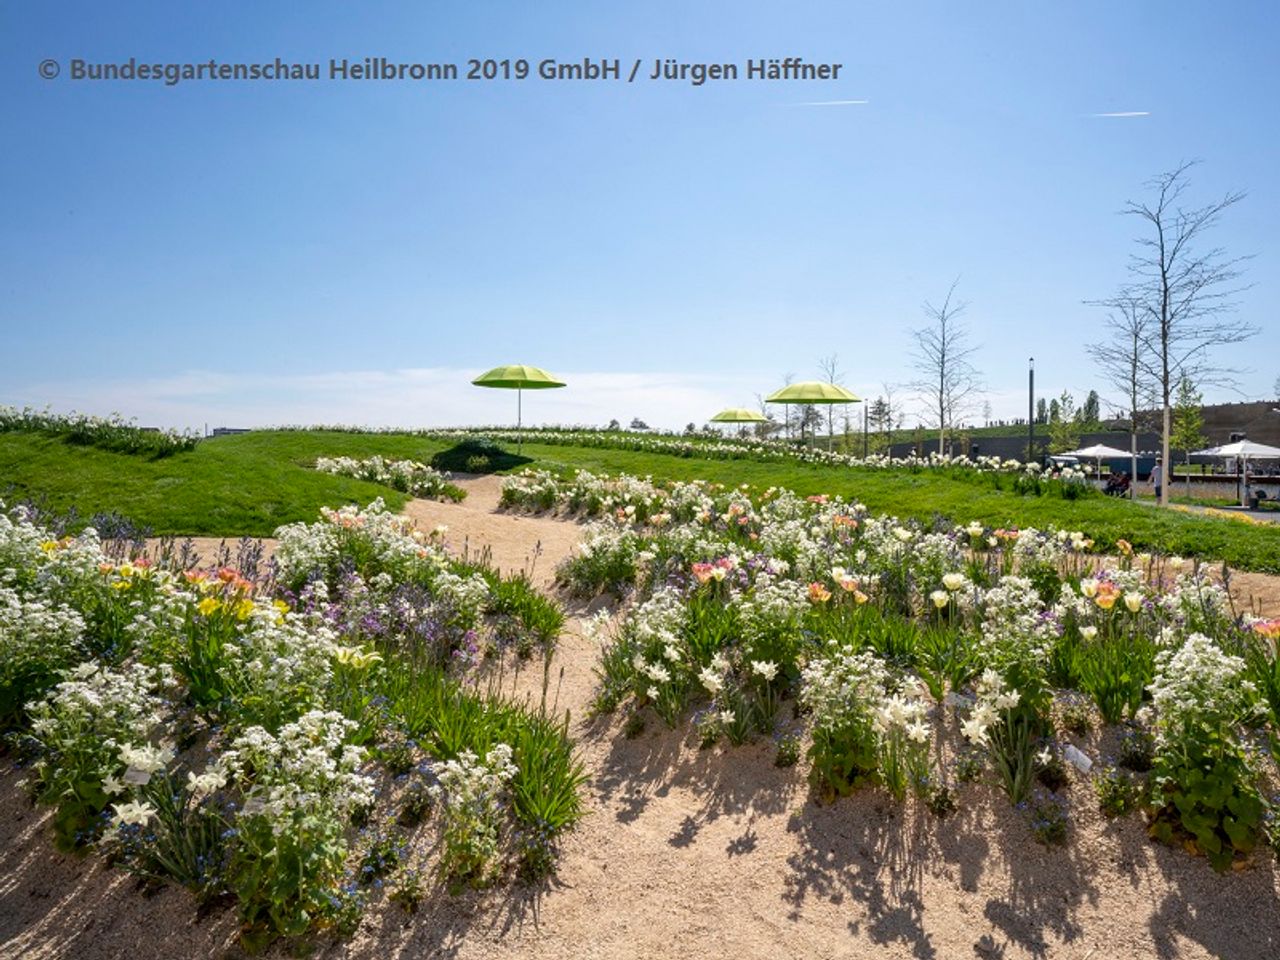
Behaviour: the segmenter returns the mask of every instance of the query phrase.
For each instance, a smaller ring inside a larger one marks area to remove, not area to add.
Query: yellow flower
[[[127,580],[117,580],[112,585],[113,589],[120,591],[130,590],[131,583]]]
[[[124,577],[131,577],[135,572],[134,566],[130,563],[126,562],[119,567],[118,570],[119,574]]]
[[[950,600],[949,594],[944,590],[936,590],[929,594],[929,598],[937,609],[941,609],[949,604]]]
[[[236,603],[235,610],[235,615],[237,619],[242,621],[248,619],[253,612],[254,608],[254,602],[247,598],[243,598]]]
[[[206,597],[197,604],[197,609],[199,613],[205,616],[209,616],[218,610],[222,605],[221,601],[214,597]]]
[[[1136,613],[1141,609],[1143,597],[1141,593],[1131,591],[1124,594],[1124,599],[1125,605],[1131,613]]]
[[[280,599],[275,599],[272,604],[277,611],[282,614],[285,614],[289,612],[289,605],[284,601]]]
[[[354,669],[361,670],[377,662],[381,662],[382,658],[378,652],[371,650],[366,651],[360,648],[343,646],[336,649],[335,657],[340,664],[351,666]]]
[[[58,543],[55,541],[49,540],[41,543],[39,548],[46,553],[51,553],[58,549]]]
[[[1119,594],[1112,592],[1101,593],[1096,596],[1095,602],[1099,608],[1106,610],[1110,610],[1114,605],[1118,595]]]

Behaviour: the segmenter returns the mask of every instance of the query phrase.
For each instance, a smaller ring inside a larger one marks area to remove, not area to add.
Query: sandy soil
[[[771,744],[700,752],[682,731],[665,730],[655,719],[637,739],[625,739],[616,722],[586,721],[595,652],[572,620],[557,652],[558,703],[569,708],[591,780],[588,818],[566,840],[557,877],[539,889],[517,886],[453,897],[436,892],[413,917],[392,905],[375,905],[352,941],[322,944],[315,955],[327,958],[546,958],[753,957],[1034,958],[1274,958],[1280,955],[1280,870],[1272,853],[1262,851],[1248,869],[1218,876],[1204,861],[1149,842],[1138,817],[1105,822],[1083,781],[1068,789],[1072,839],[1062,850],[1036,845],[1025,819],[985,787],[963,786],[960,811],[942,822],[868,791],[825,807],[813,803],[803,767],[776,769]],[[29,808],[10,770],[0,780],[0,957],[236,957],[234,916],[223,910],[197,922],[187,894],[168,889],[148,898],[99,860],[59,856],[51,847],[45,815]],[[454,548],[487,549],[502,569],[521,569],[542,543],[534,575],[543,583],[574,542],[579,528],[569,522],[495,514],[496,482],[485,479],[466,482],[472,493],[463,505],[414,502],[408,510],[421,524],[447,524]]]

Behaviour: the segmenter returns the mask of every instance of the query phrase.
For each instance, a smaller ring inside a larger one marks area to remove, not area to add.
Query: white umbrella
[[[1088,458],[1099,459],[1126,458],[1130,456],[1130,452],[1102,444],[1095,444],[1090,446],[1067,452],[1065,455]]]
[[[1131,452],[1101,444],[1095,444],[1090,446],[1067,452],[1063,455],[1080,458],[1095,459],[1097,471],[1100,475],[1100,459],[1129,458]]]
[[[1195,452],[1191,455],[1224,458],[1239,458],[1242,463],[1241,475],[1243,479],[1241,486],[1242,498],[1242,506],[1247,505],[1248,491],[1248,459],[1280,459],[1280,448],[1269,446],[1244,439],[1223,445]]]

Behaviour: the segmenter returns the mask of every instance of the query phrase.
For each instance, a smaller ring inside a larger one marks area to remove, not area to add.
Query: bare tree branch
[[[927,302],[922,307],[930,321],[930,325],[911,331],[914,340],[913,365],[922,377],[909,385],[921,395],[929,414],[936,421],[939,432],[939,453],[944,450],[947,431],[978,395],[982,387],[981,377],[970,361],[978,347],[970,345],[968,330],[960,319],[968,304],[954,298],[959,279],[953,282],[940,306]]]
[[[1214,203],[1186,209],[1180,201],[1189,184],[1186,175],[1195,162],[1184,162],[1172,171],[1161,174],[1147,184],[1153,196],[1145,201],[1129,201],[1121,213],[1138,219],[1143,231],[1136,239],[1138,249],[1129,262],[1130,281],[1122,297],[1142,319],[1140,330],[1143,347],[1139,361],[1146,379],[1153,384],[1162,410],[1162,462],[1169,469],[1173,393],[1183,377],[1199,384],[1225,384],[1234,380],[1239,371],[1217,366],[1210,356],[1214,348],[1242,342],[1257,334],[1257,328],[1232,316],[1239,296],[1249,286],[1241,284],[1242,266],[1250,257],[1228,257],[1222,247],[1195,250],[1205,234],[1218,224],[1223,214],[1245,197],[1242,193],[1228,193]],[[1167,503],[1170,484],[1163,484],[1162,503]]]

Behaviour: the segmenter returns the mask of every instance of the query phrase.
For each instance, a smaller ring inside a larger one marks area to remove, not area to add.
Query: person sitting
[[[1113,496],[1123,496],[1127,495],[1130,483],[1128,473],[1113,473],[1109,474],[1103,493]]]

